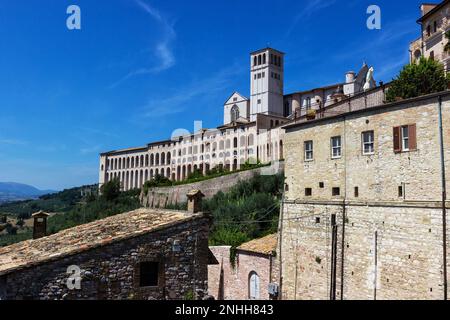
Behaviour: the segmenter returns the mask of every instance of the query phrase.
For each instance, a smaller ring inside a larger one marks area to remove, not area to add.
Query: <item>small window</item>
[[[433,26],[433,31],[434,33],[437,32],[437,21],[434,21]]]
[[[258,99],[257,102],[259,104],[261,104],[261,99]]]
[[[312,196],[312,188],[305,188],[305,196]]]
[[[403,198],[404,194],[403,186],[401,185],[402,186],[398,186],[398,196],[399,198]]]
[[[324,188],[324,182],[319,182],[319,188]]]
[[[354,197],[357,198],[359,197],[359,188],[358,187],[354,187]]]
[[[403,126],[401,127],[402,139],[402,150],[407,151],[409,151],[409,127],[407,126]]]
[[[431,34],[431,27],[429,24],[426,29],[427,36],[430,36]]]
[[[341,136],[331,137],[331,152],[332,158],[340,158],[341,156]]]
[[[315,221],[318,225],[320,222],[320,217],[316,217],[315,220]]]
[[[306,161],[312,161],[313,159],[313,141],[309,140],[311,141],[305,141],[304,144],[305,156],[304,154],[305,160]]]
[[[374,153],[374,131],[367,131],[362,133],[363,151],[363,155],[369,155]]]
[[[434,51],[431,51],[430,54],[429,58],[432,60],[434,60],[435,56],[434,55]]]
[[[333,187],[332,190],[332,196],[339,196],[340,194],[340,188],[338,187]]]
[[[310,110],[311,108],[311,98],[309,97],[307,98],[306,99],[306,103],[305,101],[306,106],[306,110]]]
[[[398,127],[393,127],[393,142],[394,152],[396,153],[408,151],[413,151],[417,149],[416,132],[416,124],[406,125]]]
[[[157,262],[141,262],[139,265],[140,282],[140,287],[145,287],[158,286],[158,279],[159,263]]]

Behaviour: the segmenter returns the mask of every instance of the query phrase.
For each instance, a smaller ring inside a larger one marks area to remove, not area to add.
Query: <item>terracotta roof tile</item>
[[[276,251],[277,243],[277,234],[270,234],[270,235],[244,243],[237,248],[239,250],[247,251],[269,255]]]
[[[0,275],[22,268],[52,260],[87,250],[117,241],[148,233],[185,221],[200,217],[203,214],[190,214],[180,211],[152,209],[146,209],[142,208],[130,212],[117,215],[74,227],[49,236],[33,240],[24,241],[1,248],[0,249]]]

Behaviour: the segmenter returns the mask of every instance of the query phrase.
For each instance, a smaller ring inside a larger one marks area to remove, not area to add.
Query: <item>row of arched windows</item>
[[[169,179],[172,179],[171,172],[171,168],[162,168],[158,169],[133,170],[118,172],[114,172],[106,173],[106,182],[110,181],[114,179],[119,179],[121,183],[122,190],[129,190],[137,188],[141,188],[143,184],[147,181],[152,179],[155,175],[161,175]]]
[[[117,170],[133,168],[153,166],[168,165],[171,161],[171,152],[162,152],[161,154],[157,153],[155,154],[135,156],[109,159],[107,161],[107,166],[108,170]]]

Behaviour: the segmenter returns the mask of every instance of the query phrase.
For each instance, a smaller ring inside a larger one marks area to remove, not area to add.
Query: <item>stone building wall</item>
[[[283,299],[329,299],[332,285],[336,285],[336,297],[341,298],[341,279],[343,279],[343,299],[443,299],[443,247],[441,171],[438,116],[438,94],[425,97],[311,122],[287,129],[285,140],[286,150],[285,171],[287,187],[283,216],[282,241]],[[393,127],[416,124],[417,149],[406,152],[394,152],[393,137]],[[447,190],[450,177],[450,134],[450,94],[444,93],[442,97],[445,163]],[[362,131],[374,130],[374,154],[364,155],[362,151]],[[331,156],[331,138],[335,136],[341,136],[342,154],[337,159]],[[314,157],[312,161],[306,161],[304,154],[304,141],[313,140]],[[332,214],[336,217],[336,254],[332,255]],[[336,280],[332,281],[331,262],[336,261]],[[376,291],[372,274],[377,270]],[[332,188],[339,188],[339,194],[333,195]],[[377,253],[377,268],[375,268],[375,249]],[[379,241],[375,246],[375,230]]]
[[[0,277],[0,284],[4,280],[3,295],[0,299],[152,299],[183,299],[196,294],[200,297],[207,292],[207,283],[208,245],[209,218],[202,217],[172,226],[141,236],[113,243],[60,259],[19,270]],[[139,287],[139,262],[158,261],[160,266],[158,287]],[[81,290],[69,290],[66,285],[68,277],[67,268],[73,265],[79,266],[82,270]],[[175,249],[174,244],[179,245],[179,250]]]
[[[361,300],[431,299],[438,300],[443,298],[442,239],[442,211],[440,207],[411,205],[385,206],[381,205],[349,204],[345,205],[345,239],[342,247],[342,204],[310,203],[285,203],[282,247],[283,253],[283,299],[318,299],[325,300],[330,299],[330,289],[333,281],[331,274],[332,247],[331,214],[337,214],[336,298],[341,299],[342,260],[341,255],[344,248],[343,298]],[[375,251],[377,260],[375,263]],[[320,218],[320,222],[315,219]]]
[[[161,187],[150,189],[146,196],[142,191],[141,196],[141,202],[144,207],[164,207],[167,205],[179,204],[187,201],[186,194],[193,190],[201,190],[206,199],[213,197],[218,191],[226,192],[240,181],[249,179],[258,174],[274,174],[281,173],[284,167],[281,161],[278,166],[268,167],[263,167],[251,170],[243,171],[226,175],[219,177],[194,183],[170,187]]]
[[[277,283],[278,270],[277,265],[277,259],[273,256],[242,251],[238,249],[233,266],[230,260],[230,251],[231,247],[227,246],[219,246],[210,248],[220,265],[212,265],[208,266],[208,294],[214,296],[217,300],[222,293],[224,300],[249,300],[249,277],[252,272],[256,272],[260,279],[260,300],[269,300],[268,284],[273,281]],[[223,277],[221,281],[221,272],[223,269]],[[223,288],[221,293],[219,291]]]

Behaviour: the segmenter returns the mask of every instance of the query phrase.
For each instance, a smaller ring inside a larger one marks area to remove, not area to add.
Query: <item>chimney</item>
[[[355,76],[356,76],[355,72],[351,71],[349,71],[345,74],[346,80],[346,84],[351,83],[355,81]]]
[[[49,215],[50,214],[46,213],[41,210],[41,211],[32,214],[33,219],[33,239],[36,239],[44,237],[47,235],[47,219]]]
[[[199,190],[192,190],[187,194],[188,202],[188,212],[192,214],[199,212],[202,210],[202,199],[205,195]]]

